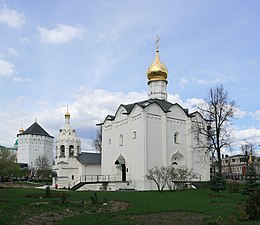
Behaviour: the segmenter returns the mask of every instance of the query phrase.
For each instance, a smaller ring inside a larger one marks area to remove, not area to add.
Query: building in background
[[[19,134],[17,135],[18,139],[17,160],[18,163],[23,164],[27,164],[29,169],[32,170],[36,169],[35,160],[39,157],[45,156],[48,160],[50,167],[51,168],[53,161],[53,141],[54,137],[53,137],[46,132],[37,122],[35,122],[28,128],[24,131],[22,127],[19,131]]]
[[[222,170],[223,174],[225,174],[227,178],[235,179],[240,180],[244,179],[246,175],[247,169],[248,167],[249,155],[238,154],[236,155],[230,156],[226,155],[226,156],[222,158]],[[258,156],[252,156],[252,162],[256,172],[258,175],[259,177],[260,173],[260,157]]]

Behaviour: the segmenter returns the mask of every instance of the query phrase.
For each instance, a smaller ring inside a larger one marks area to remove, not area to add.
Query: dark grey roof
[[[189,114],[188,109],[185,109],[177,103],[174,104],[169,102],[165,100],[155,99],[149,99],[147,100],[138,102],[129,104],[121,104],[118,109],[119,109],[121,105],[123,107],[126,109],[126,113],[125,114],[129,115],[135,106],[136,105],[141,106],[139,107],[145,108],[152,104],[157,104],[165,113],[170,112],[170,107],[172,107],[174,105],[178,105],[184,112],[188,117],[193,117],[193,115],[194,113]],[[108,120],[114,120],[115,118],[115,116],[108,115],[105,119],[105,121]],[[105,122],[98,124],[96,125],[101,125]]]
[[[128,115],[129,114],[130,114],[135,105],[139,105],[140,107],[145,108],[151,104],[155,103],[155,104],[159,105],[159,106],[165,113],[170,111],[169,110],[169,109],[173,104],[165,100],[155,99],[149,99],[147,100],[138,102],[126,105],[121,104],[123,105],[122,106],[126,109]]]
[[[36,122],[34,123],[22,133],[17,135],[18,136],[28,134],[36,135],[40,135],[49,137],[53,138],[55,137],[53,137],[46,132],[46,131]]]
[[[100,166],[101,162],[101,153],[93,153],[81,152],[81,154],[77,156],[76,157],[77,160],[82,164],[99,164]]]

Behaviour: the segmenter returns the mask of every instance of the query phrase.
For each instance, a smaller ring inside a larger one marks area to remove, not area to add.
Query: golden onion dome
[[[19,132],[20,134],[24,132],[24,130],[22,126],[19,130]]]
[[[67,112],[65,114],[65,119],[70,119],[70,114],[67,109]]]
[[[156,80],[162,80],[167,82],[168,70],[166,66],[161,62],[159,56],[159,52],[158,47],[156,51],[156,56],[155,60],[149,67],[147,72],[148,82]]]

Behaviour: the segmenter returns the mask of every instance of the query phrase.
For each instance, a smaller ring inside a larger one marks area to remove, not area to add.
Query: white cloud
[[[228,81],[236,81],[236,77],[234,76],[224,74],[216,72],[205,70],[200,70],[202,71],[198,71],[198,75],[199,74],[203,75],[203,78],[195,78],[197,82],[197,83],[205,85],[210,84],[217,84],[222,83]]]
[[[6,52],[7,56],[19,56],[18,52],[14,49],[12,48],[7,48],[5,52]]]
[[[255,119],[260,120],[260,110],[258,110],[254,112],[254,115]]]
[[[82,37],[85,31],[84,28],[79,26],[77,27],[70,26],[62,24],[58,24],[55,28],[51,29],[47,29],[42,27],[37,27],[40,37],[40,40],[45,43],[54,44],[63,44],[68,42],[74,39]]]
[[[241,143],[241,141],[245,139],[250,142],[259,144],[260,142],[260,129],[256,129],[255,127],[251,127],[251,128],[240,130],[237,129],[237,128],[233,130],[232,137],[233,141],[236,143]]]
[[[13,81],[20,82],[26,82],[31,81],[31,79],[24,77],[16,76],[14,76],[12,77]]]
[[[188,80],[184,78],[182,78],[179,83],[179,85],[181,88],[183,90],[185,86],[188,82]]]
[[[2,140],[2,144],[6,144],[9,139],[8,145],[12,144],[21,125],[26,129],[34,122],[35,117],[39,123],[50,135],[57,136],[59,129],[63,127],[65,122],[64,115],[67,109],[67,103],[69,103],[69,111],[71,115],[71,125],[77,132],[83,141],[82,148],[86,150],[89,149],[89,145],[91,138],[95,136],[96,124],[102,123],[107,115],[114,115],[120,104],[128,104],[147,99],[147,93],[143,92],[130,92],[126,93],[120,92],[113,92],[102,89],[88,89],[82,86],[76,91],[72,93],[73,98],[68,102],[61,102],[55,105],[43,99],[34,103],[40,106],[37,112],[26,111],[21,107],[27,100],[26,98],[21,96],[20,98],[13,101],[6,110],[6,113],[0,111],[0,133],[3,134]],[[235,127],[231,127],[232,132],[231,133],[234,145],[239,146],[243,139],[251,140],[255,143],[260,143],[260,129],[252,128],[241,130]],[[204,103],[204,99],[192,98],[183,101],[178,94],[174,95],[169,94],[168,101],[174,103],[178,103],[185,108],[189,108],[190,112],[197,110],[197,105],[200,105]],[[9,127],[10,132],[6,132],[5,127]]]
[[[0,60],[0,78],[1,76],[6,77],[11,77],[14,73],[14,68],[15,66],[11,63],[5,60],[1,59]]]
[[[9,8],[6,6],[4,6],[4,7],[0,9],[0,23],[4,23],[12,27],[18,28],[25,24],[25,22],[24,15],[14,10]]]
[[[235,118],[240,119],[246,117],[248,114],[248,112],[240,110],[240,109],[236,107],[235,112]]]

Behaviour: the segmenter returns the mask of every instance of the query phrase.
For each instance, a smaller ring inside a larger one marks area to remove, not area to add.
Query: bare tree
[[[156,166],[150,169],[149,169],[145,176],[146,179],[151,180],[155,182],[159,192],[162,192],[166,185],[168,178],[168,171],[167,167],[163,166],[159,167]]]
[[[174,190],[175,188],[175,182],[178,178],[178,171],[172,166],[168,166],[167,168],[168,172],[167,170],[168,174],[168,178],[166,182],[167,185],[170,191]]]
[[[50,163],[48,159],[45,155],[40,155],[42,156],[38,156],[35,161],[35,164],[37,168],[37,170],[46,170],[50,169]]]
[[[145,176],[146,179],[154,181],[156,184],[158,191],[162,192],[167,184],[167,186],[171,192],[175,187],[175,183],[177,182],[182,184],[182,188],[184,189],[185,185],[186,182],[195,178],[197,178],[195,173],[187,168],[179,168],[175,169],[172,165],[168,166],[164,166],[158,167],[156,166],[148,170],[148,171]]]
[[[101,152],[102,150],[102,128],[101,126],[97,129],[96,133],[96,137],[92,139],[92,146],[97,152]]]
[[[51,168],[49,167],[51,167],[50,163],[48,159],[45,155],[41,155],[36,158],[35,163],[37,170],[37,175],[38,179],[39,177],[44,179],[45,181],[47,177],[48,178],[51,173]]]
[[[196,133],[197,143],[199,148],[205,148],[207,153],[211,153],[212,157],[215,157],[217,164],[218,172],[222,174],[222,166],[221,153],[224,148],[230,147],[230,133],[229,129],[231,119],[235,117],[234,116],[236,106],[234,101],[229,99],[227,91],[224,90],[222,85],[212,88],[208,91],[208,96],[205,100],[205,104],[199,108],[200,113],[204,119],[195,119],[192,130]]]

